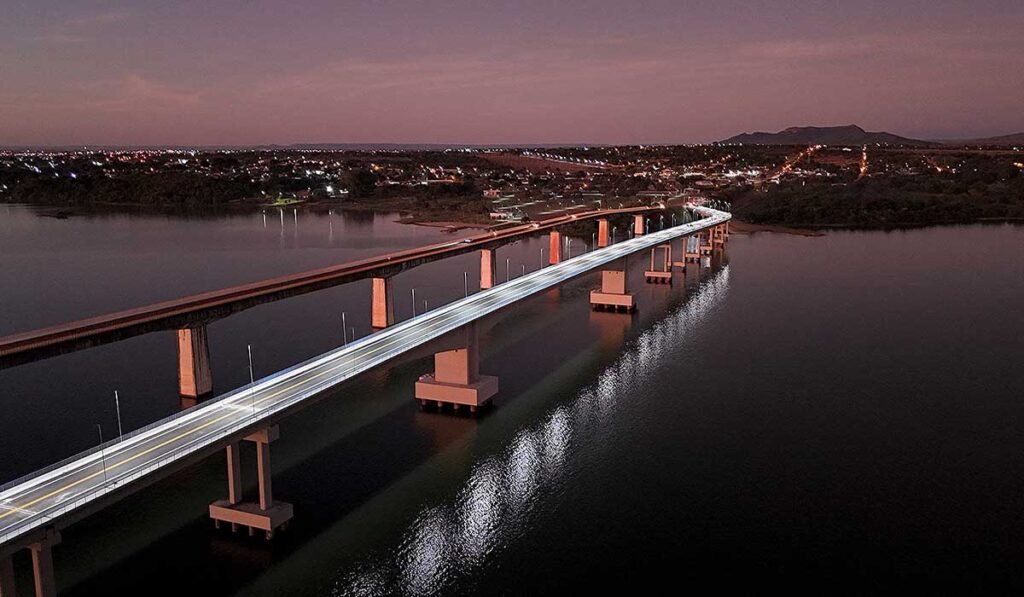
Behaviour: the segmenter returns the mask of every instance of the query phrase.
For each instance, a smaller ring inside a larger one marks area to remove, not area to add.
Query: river
[[[282,423],[273,451],[275,497],[295,504],[296,519],[271,542],[213,530],[205,506],[226,493],[223,457],[209,458],[66,530],[55,555],[58,584],[67,595],[179,593],[233,595],[533,594],[599,588],[637,591],[661,580],[677,591],[784,590],[835,594],[1018,592],[1024,584],[1024,226],[975,225],[887,232],[837,231],[814,238],[765,233],[732,236],[724,259],[671,285],[644,285],[639,257],[630,279],[640,310],[634,315],[592,312],[586,299],[597,275],[588,275],[490,317],[481,328],[482,371],[500,378],[496,407],[478,420],[418,411],[411,384],[432,365],[423,355],[371,372]],[[48,218],[20,206],[0,206],[0,335],[160,300],[453,238],[435,229],[397,224],[391,214],[273,212],[194,218],[130,215]],[[117,433],[113,391],[118,390],[125,432],[177,411],[175,335],[162,332],[0,371],[0,483],[95,444],[96,424]],[[370,333],[368,280],[253,308],[209,325],[215,392],[248,382],[246,347],[251,344],[258,377],[339,345],[342,311],[358,336]],[[462,297],[464,271],[474,282],[478,258],[468,255],[414,269],[397,277],[395,301],[399,320],[418,310]],[[546,236],[498,250],[499,279],[538,268]],[[244,450],[245,481],[253,481],[254,455]]]

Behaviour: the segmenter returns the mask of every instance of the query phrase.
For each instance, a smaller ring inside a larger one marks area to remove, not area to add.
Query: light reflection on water
[[[672,366],[687,338],[699,329],[705,319],[725,298],[729,285],[729,267],[725,266],[687,298],[686,302],[644,332],[621,353],[620,357],[572,400],[553,409],[539,424],[521,430],[501,453],[479,460],[453,500],[424,506],[395,547],[388,552],[369,555],[341,574],[331,592],[340,596],[409,594],[413,595],[436,594],[459,575],[465,575],[510,544],[530,525],[522,523],[544,498],[543,491],[552,489],[567,471],[564,465],[575,442],[587,442],[622,405],[616,400],[629,388],[650,382],[661,367]]]

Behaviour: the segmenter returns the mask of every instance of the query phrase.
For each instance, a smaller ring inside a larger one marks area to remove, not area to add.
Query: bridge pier
[[[480,261],[480,290],[492,288],[495,284],[497,275],[496,260],[496,253],[495,249],[482,249],[480,252],[481,263]]]
[[[212,376],[207,335],[207,328],[205,324],[194,327],[178,329],[179,393],[183,398],[196,399],[212,393]]]
[[[726,229],[727,224],[722,224],[715,226],[712,230],[712,241],[714,245],[723,245],[726,241]]]
[[[415,397],[424,409],[433,405],[440,409],[450,404],[455,412],[466,406],[473,415],[481,408],[487,405],[498,391],[498,377],[479,374],[479,346],[476,321],[464,327],[463,347],[435,353],[435,373],[422,375],[415,384]]]
[[[549,265],[558,265],[561,261],[561,252],[562,238],[560,233],[552,229],[549,236]]]
[[[710,230],[706,229],[699,232],[698,239],[699,246],[698,247],[699,256],[702,258],[706,257],[710,258],[713,251],[712,234]]]
[[[597,246],[600,248],[606,248],[609,244],[609,221],[603,218],[598,220]]]
[[[646,230],[645,223],[645,219],[646,219],[644,215],[634,215],[634,224],[633,228],[634,236],[639,236],[645,234]]]
[[[31,554],[33,569],[33,575],[36,597],[55,597],[57,593],[52,552],[52,547],[60,542],[60,534],[54,530],[48,530],[44,538],[38,542],[34,543],[29,546]]]
[[[699,264],[700,259],[699,240],[696,236],[689,236],[683,237],[683,269],[688,263]]]
[[[371,324],[374,329],[382,329],[393,325],[395,321],[393,302],[393,296],[391,278],[375,277],[372,280],[372,291]]]
[[[673,270],[672,251],[671,243],[667,243],[659,246],[651,248],[650,265],[650,269],[645,272],[645,280],[649,283],[672,283]],[[662,262],[660,268],[656,268],[656,254],[660,249],[662,253]]]
[[[52,528],[46,528],[38,540],[27,545],[28,550],[30,551],[33,571],[34,593],[37,597],[55,597],[57,593],[52,552],[52,548],[61,542],[60,533]],[[17,595],[12,555],[8,553],[0,556],[0,597],[13,597]]]
[[[622,270],[605,270],[601,272],[602,281],[600,290],[592,290],[590,294],[590,301],[593,309],[631,312],[637,310],[632,294],[627,291],[628,267],[628,258],[622,258]]]
[[[680,260],[671,262],[673,268],[677,267],[685,273],[686,265],[687,237],[680,238],[681,242],[678,254]]]
[[[283,527],[293,516],[293,508],[291,504],[274,500],[272,493],[272,474],[270,460],[270,443],[279,438],[279,427],[274,425],[245,437],[244,440],[256,443],[259,503],[241,502],[240,443],[235,442],[227,446],[228,498],[210,503],[209,514],[218,529],[221,522],[229,523],[233,532],[240,526],[248,527],[250,537],[258,530],[265,531],[267,539],[271,539],[276,528]]]

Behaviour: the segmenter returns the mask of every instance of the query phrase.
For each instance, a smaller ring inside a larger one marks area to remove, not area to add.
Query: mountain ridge
[[[924,146],[939,145],[934,142],[908,138],[884,131],[870,132],[853,123],[848,125],[819,127],[815,126],[792,126],[775,133],[759,131],[748,133],[742,133],[718,142],[724,144],[779,145],[807,145],[812,144],[835,145],[859,145],[874,144]]]
[[[961,139],[953,139],[941,141],[946,144],[959,145],[1015,145],[1024,144],[1024,132],[1020,132],[1009,134],[990,137]]]

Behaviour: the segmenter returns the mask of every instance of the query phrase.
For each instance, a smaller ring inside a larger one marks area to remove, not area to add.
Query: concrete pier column
[[[651,248],[650,265],[650,269],[645,272],[645,280],[650,283],[672,283],[672,270],[673,266],[672,257],[672,247],[670,242],[659,246]],[[661,260],[656,259],[659,250],[661,253]]]
[[[633,312],[636,308],[634,298],[627,288],[628,276],[628,259],[624,257],[621,261],[621,270],[605,270],[601,272],[601,288],[597,290],[592,290],[590,294],[590,300],[592,309]]]
[[[13,564],[10,556],[0,556],[0,597],[16,597],[16,591]]]
[[[699,247],[699,242],[697,238],[693,236],[687,236],[683,238],[684,263],[699,263],[700,256]]]
[[[434,373],[422,375],[415,384],[415,397],[423,408],[433,405],[440,409],[450,404],[455,412],[465,405],[471,413],[488,404],[498,390],[498,377],[479,374],[479,346],[477,334],[477,326],[475,322],[466,326],[462,331],[461,347],[436,353],[434,360]]]
[[[698,232],[698,252],[701,257],[711,257],[713,247],[712,240],[712,232],[709,228]]]
[[[603,218],[598,220],[597,244],[599,248],[603,248],[609,246],[609,221]]]
[[[496,251],[493,249],[482,249],[480,253],[480,289],[487,289],[491,288],[495,285],[496,277]]]
[[[681,240],[680,247],[678,252],[673,252],[674,255],[678,256],[678,260],[671,263],[672,268],[677,267],[684,271],[686,267],[686,260],[687,240],[685,236],[679,240]]]
[[[258,476],[259,504],[261,510],[268,510],[273,501],[272,490],[272,478],[270,466],[270,447],[269,443],[261,442],[257,442],[257,466]]]
[[[279,438],[279,428],[275,425],[250,434],[243,439],[256,443],[257,459],[257,481],[259,501],[255,503],[241,501],[239,446],[237,442],[228,445],[228,499],[215,501],[209,505],[209,515],[218,527],[220,522],[230,523],[233,531],[240,525],[248,528],[251,536],[258,530],[264,531],[269,540],[276,529],[286,524],[293,516],[293,505],[273,500],[271,479],[272,475],[270,459],[270,443]]]
[[[634,224],[633,228],[634,236],[637,236],[645,234],[645,215],[634,215]]]
[[[372,293],[371,324],[373,328],[382,329],[393,325],[395,321],[394,313],[392,285],[390,278],[380,278],[376,277],[372,279]]]
[[[227,502],[232,505],[237,504],[241,499],[242,494],[241,477],[240,450],[240,445],[237,442],[229,444],[226,448],[228,481],[228,497]]]
[[[56,597],[56,586],[52,552],[52,547],[60,542],[60,534],[53,530],[47,530],[43,539],[28,546],[31,554],[36,597]]]
[[[35,593],[36,597],[56,597],[56,586],[51,547],[47,545],[34,544],[31,548],[34,581],[35,585]]]
[[[561,234],[553,229],[549,236],[549,264],[554,265],[559,264],[561,260],[561,249],[562,241]]]
[[[209,394],[212,390],[212,377],[207,336],[207,329],[205,325],[181,329],[178,330],[179,384],[179,394],[184,397],[191,398],[197,398]]]

